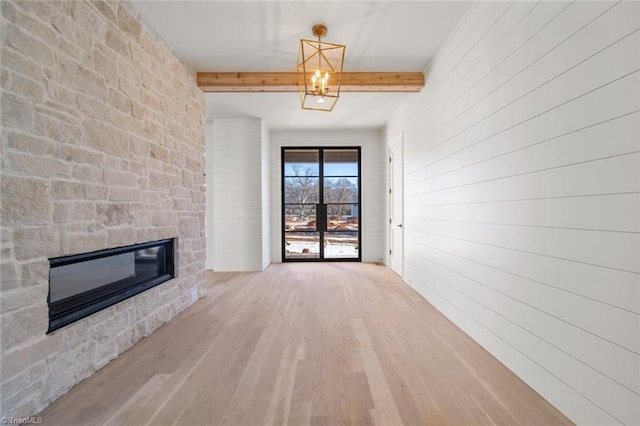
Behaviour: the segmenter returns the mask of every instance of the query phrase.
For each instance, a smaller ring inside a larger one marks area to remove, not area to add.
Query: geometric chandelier
[[[298,83],[302,109],[325,111],[331,111],[340,94],[340,89],[345,49],[344,45],[322,42],[321,38],[326,36],[327,28],[323,25],[314,25],[311,32],[318,40],[311,40],[301,39],[297,67]]]

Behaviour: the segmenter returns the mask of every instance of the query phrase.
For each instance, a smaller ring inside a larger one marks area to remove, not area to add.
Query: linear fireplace
[[[49,333],[162,283],[174,277],[175,273],[174,238],[123,247],[109,249],[88,253],[49,259],[50,265],[48,305],[49,309]]]

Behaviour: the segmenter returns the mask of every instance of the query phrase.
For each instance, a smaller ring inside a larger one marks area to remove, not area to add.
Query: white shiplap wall
[[[261,119],[215,119],[208,134],[208,167],[207,174],[213,174],[212,191],[207,186],[208,208],[213,207],[213,225],[208,227],[209,247],[213,242],[213,250],[208,250],[213,260],[213,269],[217,271],[259,271],[266,267],[265,257],[270,255],[264,252],[269,243],[263,240],[268,231],[264,230],[264,223],[269,224],[269,211],[263,209],[263,203],[268,204],[268,193],[263,193],[263,179],[268,177],[268,172],[261,166],[268,163],[268,152],[262,152],[269,142],[265,140],[266,131]]]
[[[264,121],[261,122],[261,169],[262,213],[262,269],[265,269],[271,262],[271,256],[270,203],[270,152],[269,131]]]
[[[385,163],[384,134],[378,130],[338,130],[334,131],[272,131],[270,135],[270,167],[271,232],[271,257],[273,262],[281,262],[282,258],[281,169],[281,147],[286,146],[361,146],[362,200],[361,212],[362,230],[362,261],[367,262],[375,262],[382,261],[385,240],[384,235],[385,230],[384,219],[386,210],[385,201]]]
[[[640,206],[640,2],[478,2],[473,4],[427,70],[427,87],[401,107],[387,127],[387,144],[404,130],[405,152],[405,280],[429,301],[571,419],[580,424],[640,424]]]
[[[206,177],[206,183],[205,187],[206,197],[206,216],[205,220],[206,236],[206,270],[213,270],[215,262],[214,216],[214,207],[215,203],[214,196],[214,156],[213,123],[207,123],[206,128],[206,169],[205,173]]]

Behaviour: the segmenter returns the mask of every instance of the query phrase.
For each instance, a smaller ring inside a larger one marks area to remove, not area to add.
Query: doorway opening
[[[361,176],[361,153],[359,147],[282,147],[282,261],[361,261],[361,256]]]

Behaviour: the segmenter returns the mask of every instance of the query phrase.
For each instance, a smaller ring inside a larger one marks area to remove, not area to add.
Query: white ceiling
[[[160,1],[134,0],[133,4],[143,20],[157,32],[193,71],[295,71],[299,42],[301,38],[313,39],[311,28],[316,22],[328,26],[328,35],[322,40],[347,45],[344,71],[423,71],[470,5],[469,1],[220,1]],[[303,111],[300,107],[298,93],[206,93],[207,121],[215,118],[262,117],[270,129],[333,128],[367,128],[383,126],[401,102],[412,94],[394,93],[342,93],[332,112]]]

